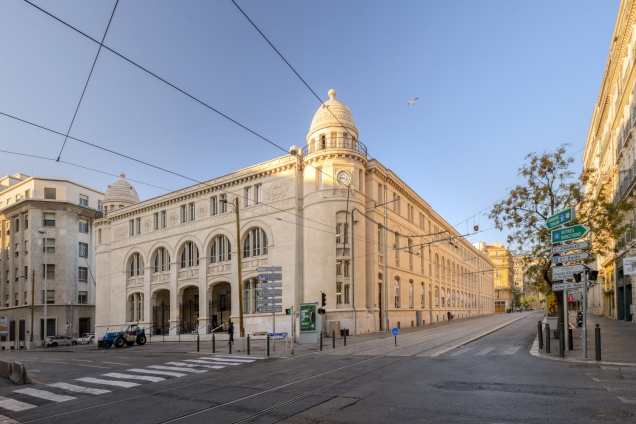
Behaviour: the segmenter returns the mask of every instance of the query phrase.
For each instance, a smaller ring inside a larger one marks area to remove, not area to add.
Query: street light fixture
[[[44,310],[44,348],[47,348],[48,327],[47,310],[47,304],[48,284],[47,275],[48,271],[47,262],[47,250],[46,239],[47,232],[45,228],[40,228],[37,232],[45,236],[43,240],[44,248],[44,292],[43,296]]]
[[[240,239],[240,225],[239,202],[239,198],[236,196],[235,201],[232,205],[234,209],[236,216],[236,242],[237,248],[238,270],[238,286],[239,308],[239,325],[240,337],[245,337],[245,334],[243,320],[243,311],[242,268],[242,264]],[[228,204],[227,199],[220,199],[220,204]]]

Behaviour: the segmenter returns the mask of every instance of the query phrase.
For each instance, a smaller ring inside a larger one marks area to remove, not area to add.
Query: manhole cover
[[[606,407],[587,408],[582,408],[574,409],[574,411],[579,412],[586,415],[586,416],[599,418],[610,419],[622,419],[629,418],[634,415],[628,412],[610,408]]]

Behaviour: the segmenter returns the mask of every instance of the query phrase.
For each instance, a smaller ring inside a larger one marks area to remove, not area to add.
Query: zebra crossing
[[[199,374],[228,367],[238,366],[267,358],[236,355],[215,355],[179,361],[168,362],[163,365],[150,365],[143,368],[130,368],[122,372],[109,372],[93,377],[86,377],[76,378],[72,383],[66,382],[59,382],[46,384],[37,388],[29,387],[13,390],[17,399],[5,396],[0,396],[0,411],[21,412],[35,408],[49,402],[65,402],[77,399],[77,394],[96,395],[111,393],[113,388],[131,388],[147,383],[155,383],[171,378],[178,378],[190,375]]]
[[[494,347],[490,347],[484,348],[480,350],[474,347],[462,347],[457,349],[451,354],[449,356],[455,357],[468,354],[472,352],[472,355],[477,356],[485,356],[492,353],[496,355],[514,355],[522,346],[512,346],[502,349],[504,350]]]

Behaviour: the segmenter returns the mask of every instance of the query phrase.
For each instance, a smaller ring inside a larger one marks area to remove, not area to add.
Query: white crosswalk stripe
[[[191,359],[187,359],[183,362],[188,362],[205,364],[212,365],[228,365],[230,366],[243,365],[238,363],[224,362],[215,362],[211,360],[203,360]]]
[[[192,373],[203,373],[208,371],[206,370],[202,370],[185,367],[167,366],[155,365],[148,366],[148,368],[163,370],[187,372]]]
[[[73,392],[82,393],[93,394],[97,395],[111,392],[110,390],[100,389],[85,387],[62,382],[54,383],[46,385],[50,387],[58,388]]]
[[[490,348],[486,348],[475,354],[477,356],[481,356],[485,355],[489,353],[495,349],[494,347],[488,347]]]
[[[514,347],[510,347],[503,351],[502,354],[505,355],[514,355],[520,348],[520,346],[516,346]]]
[[[212,360],[222,362],[228,362],[245,363],[249,363],[254,362],[254,359],[235,359],[231,358],[213,357],[200,357],[197,359]]]
[[[6,397],[0,396],[0,408],[15,412],[18,412],[38,407],[35,405],[33,405]]]
[[[122,379],[142,380],[146,381],[155,382],[164,381],[165,379],[161,377],[149,376],[145,376],[133,375],[121,373],[108,373],[106,374],[102,374],[103,376],[108,377]]]
[[[458,356],[468,352],[474,349],[475,348],[460,348],[455,352],[450,355],[453,356]]]
[[[241,359],[260,360],[267,359],[267,357],[248,356],[246,355],[234,355],[214,354],[216,355],[212,357],[215,358],[226,358],[230,359],[234,358]]]
[[[78,398],[70,396],[65,395],[61,395],[50,392],[43,390],[36,389],[30,388],[21,389],[15,390],[12,392],[22,394],[42,399],[49,400],[55,402],[64,402],[76,399]]]
[[[114,386],[128,388],[140,385],[138,383],[129,382],[123,381],[118,381],[101,379],[88,377],[80,378],[75,380],[79,381],[97,384]]]
[[[161,371],[145,369],[135,368],[137,369],[129,369],[125,371],[131,372],[142,373],[159,375],[163,375],[175,377],[182,377],[186,375],[187,374],[182,373],[163,371]]]
[[[201,367],[211,369],[221,369],[226,367],[223,365],[214,365],[194,364],[190,364],[183,362],[168,362],[165,364],[170,365],[174,365],[178,366],[191,368],[194,367]]]

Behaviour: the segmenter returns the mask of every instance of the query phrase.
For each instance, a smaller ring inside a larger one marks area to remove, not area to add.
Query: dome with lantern
[[[110,211],[135,204],[140,202],[138,194],[133,186],[125,179],[126,175],[122,172],[119,180],[108,186],[103,200],[104,210],[105,212]]]

